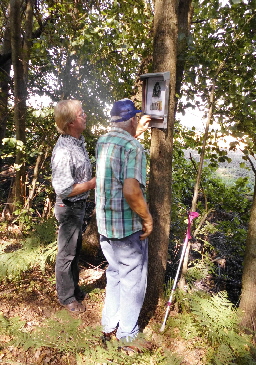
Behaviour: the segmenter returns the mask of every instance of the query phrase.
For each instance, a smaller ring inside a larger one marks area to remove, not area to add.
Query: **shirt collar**
[[[116,127],[112,127],[110,131],[113,132],[111,131],[115,132],[122,133],[128,136],[132,137],[132,135],[128,132],[125,130],[121,128]]]
[[[82,134],[79,139],[76,138],[70,135],[66,134],[62,134],[61,136],[66,139],[68,139],[72,141],[74,143],[78,145],[80,145],[84,144],[85,140],[84,136]]]

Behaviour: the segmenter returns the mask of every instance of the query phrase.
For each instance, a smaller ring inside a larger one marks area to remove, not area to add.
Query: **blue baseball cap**
[[[110,113],[111,117],[119,117],[121,118],[113,121],[114,122],[119,122],[126,121],[135,116],[136,114],[141,112],[141,110],[137,110],[135,107],[134,103],[129,99],[121,99],[123,100],[116,101],[113,105],[112,109]]]

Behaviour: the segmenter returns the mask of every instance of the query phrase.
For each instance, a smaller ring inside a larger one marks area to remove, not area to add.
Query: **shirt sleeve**
[[[129,150],[126,156],[124,170],[124,179],[129,178],[134,178],[139,181],[139,182],[144,188],[146,185],[146,159],[145,154],[143,148],[139,147],[137,147]]]
[[[74,182],[74,178],[72,175],[72,162],[70,154],[66,149],[62,148],[57,148],[52,159],[52,184],[55,191],[56,195],[63,199],[67,198],[73,189]]]

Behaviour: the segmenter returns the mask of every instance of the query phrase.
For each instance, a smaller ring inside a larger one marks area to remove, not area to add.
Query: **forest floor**
[[[9,281],[0,283],[0,317],[7,319],[11,319],[17,317],[23,321],[23,331],[31,332],[37,328],[41,327],[45,321],[51,318],[55,318],[62,310],[66,311],[59,303],[56,294],[54,268],[49,266],[43,274],[40,270],[32,270],[25,275],[16,283]],[[89,293],[90,297],[84,302],[86,305],[86,312],[79,314],[71,314],[72,318],[81,320],[83,329],[88,326],[94,329],[97,337],[96,341],[101,345],[100,334],[100,323],[106,283],[105,274],[106,262],[103,261],[100,265],[96,266],[87,262],[83,262],[83,256],[80,271],[80,286]],[[77,365],[76,354],[66,351],[61,351],[55,348],[45,346],[44,347],[24,349],[24,347],[16,345],[9,345],[10,336],[5,334],[0,335],[0,364],[7,365],[32,365],[45,364],[68,365]],[[154,349],[168,350],[176,354],[181,357],[183,365],[204,365],[202,360],[204,354],[202,349],[191,348],[183,339],[171,338],[166,339],[159,331],[166,308],[164,303],[161,309],[159,308],[144,329],[142,333],[154,343]],[[11,249],[14,250],[18,240],[11,239],[10,242]],[[99,362],[92,362],[88,360],[82,364],[90,364],[105,365],[105,363]],[[157,364],[157,362],[152,362],[152,365]],[[172,311],[169,315],[175,315]]]

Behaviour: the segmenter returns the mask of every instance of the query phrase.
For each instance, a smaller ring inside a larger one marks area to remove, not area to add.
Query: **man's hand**
[[[141,235],[140,236],[140,240],[143,240],[148,237],[151,233],[153,229],[153,220],[151,214],[149,214],[149,218],[144,220],[143,219],[142,225],[142,229],[144,233]]]
[[[135,138],[137,137],[148,129],[149,125],[150,120],[151,122],[151,117],[148,115],[143,115],[139,121],[137,126]]]
[[[96,177],[94,177],[89,181],[91,184],[91,185],[90,189],[94,189],[96,186]]]

